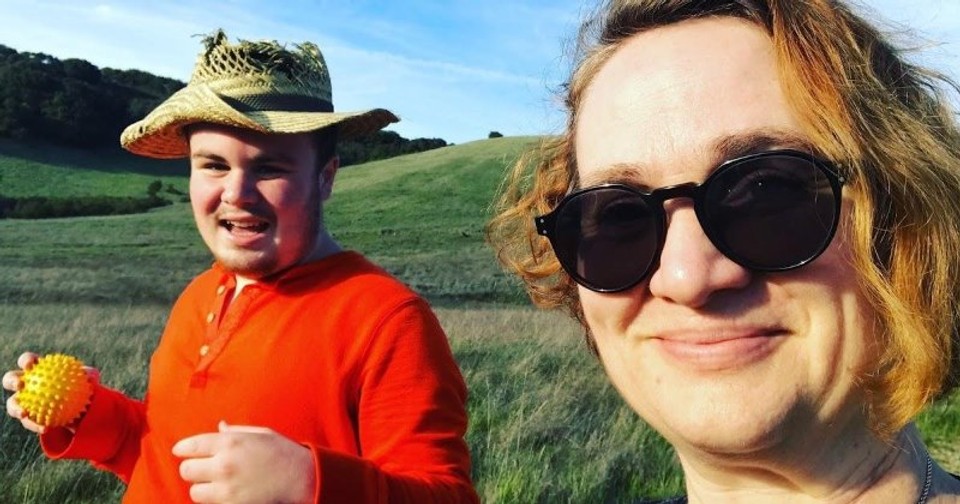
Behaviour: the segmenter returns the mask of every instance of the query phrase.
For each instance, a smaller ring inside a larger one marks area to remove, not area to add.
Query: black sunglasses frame
[[[832,241],[838,226],[842,199],[842,186],[848,181],[835,164],[805,152],[791,149],[780,149],[751,154],[728,160],[717,166],[704,182],[699,184],[691,182],[668,186],[645,192],[624,184],[603,184],[580,189],[567,194],[550,213],[533,218],[538,234],[547,237],[563,269],[574,281],[590,290],[603,293],[621,292],[630,289],[645,279],[657,263],[662,252],[666,236],[667,220],[663,205],[668,200],[678,198],[689,198],[693,200],[695,213],[702,228],[713,245],[726,257],[743,267],[756,272],[776,272],[793,270],[809,263],[821,255]],[[761,265],[744,258],[729,247],[707,219],[706,194],[712,181],[719,180],[726,172],[741,167],[745,164],[775,157],[785,157],[808,162],[822,172],[829,183],[835,200],[833,220],[830,228],[821,245],[805,259],[782,266],[772,266]],[[612,189],[621,190],[638,196],[653,214],[656,236],[659,241],[649,265],[635,279],[631,279],[623,284],[611,287],[597,285],[577,273],[575,265],[567,265],[557,250],[557,221],[567,203],[589,193]]]

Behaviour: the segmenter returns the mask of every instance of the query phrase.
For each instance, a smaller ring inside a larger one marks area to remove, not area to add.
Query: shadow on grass
[[[119,145],[115,148],[83,149],[58,146],[40,142],[17,141],[0,138],[0,154],[29,161],[57,166],[110,173],[125,172],[156,176],[189,175],[189,166],[184,159],[162,160],[147,158],[132,154],[122,149]]]

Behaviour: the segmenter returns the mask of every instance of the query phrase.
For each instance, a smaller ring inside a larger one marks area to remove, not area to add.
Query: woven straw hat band
[[[224,101],[237,111],[244,113],[256,111],[279,111],[302,112],[333,112],[333,104],[327,101],[299,95],[279,94],[257,94],[232,97],[226,96],[220,96]]]
[[[189,154],[186,140],[182,133],[183,127],[190,124],[206,122],[253,130],[267,134],[305,133],[336,125],[340,138],[347,138],[372,133],[400,119],[384,108],[344,113],[334,113],[330,75],[320,49],[309,41],[298,45],[292,51],[274,41],[240,41],[231,45],[221,29],[203,40],[204,49],[199,55],[189,83],[158,106],[143,119],[127,127],[121,135],[121,145],[132,152],[150,157],[167,158],[185,157]]]

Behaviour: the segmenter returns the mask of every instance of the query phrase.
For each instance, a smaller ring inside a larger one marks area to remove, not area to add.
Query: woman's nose
[[[664,244],[658,263],[654,268],[649,281],[649,288],[652,295],[695,308],[705,305],[715,292],[745,287],[751,281],[751,272],[723,255],[711,242],[700,225],[691,202],[676,200],[665,203],[668,220]]]

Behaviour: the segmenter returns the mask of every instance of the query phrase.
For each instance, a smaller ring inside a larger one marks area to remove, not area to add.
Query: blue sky
[[[339,111],[385,106],[400,115],[402,122],[390,128],[408,138],[439,137],[457,143],[483,138],[493,129],[507,135],[556,133],[563,124],[554,93],[568,66],[567,47],[583,14],[594,2],[577,0],[343,0],[168,0],[164,1],[76,0],[0,0],[0,43],[20,51],[43,52],[61,58],[83,58],[101,67],[132,68],[187,81],[199,46],[199,35],[223,26],[231,38],[274,39],[287,44],[310,40],[321,46],[333,76],[334,103]],[[884,27],[918,50],[917,59],[960,79],[960,0],[871,0],[869,9],[884,19]]]

